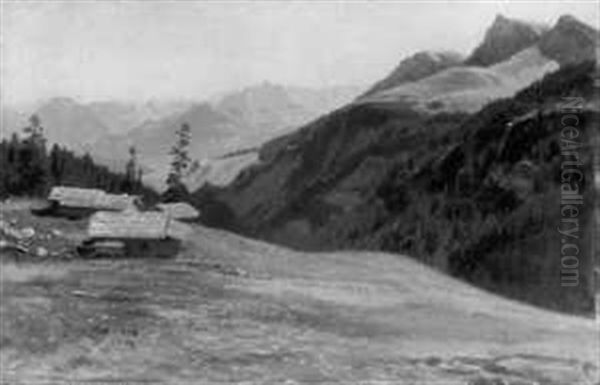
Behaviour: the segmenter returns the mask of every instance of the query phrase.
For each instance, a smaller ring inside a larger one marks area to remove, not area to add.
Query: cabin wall
[[[68,207],[59,205],[55,205],[52,209],[53,215],[57,216],[66,217],[72,219],[80,219],[91,215],[98,210],[91,208],[84,208]]]
[[[199,218],[200,217],[187,217],[181,218],[173,217],[173,219],[181,222],[188,223],[194,223],[198,222]]]
[[[123,243],[124,247],[124,255],[128,258],[171,258],[176,256],[180,250],[181,246],[181,241],[176,239],[137,239],[113,237],[101,237],[97,238],[91,238],[86,241],[93,244],[94,242],[117,241]]]
[[[70,218],[71,219],[80,219],[88,217],[98,211],[139,211],[137,207],[133,205],[124,210],[112,208],[82,207],[75,207],[63,206],[56,202],[50,202],[49,206],[41,210],[37,210],[40,214],[57,216]]]
[[[176,256],[178,254],[180,247],[180,241],[173,239],[119,239],[125,243],[126,253],[128,257],[143,258],[168,258]]]

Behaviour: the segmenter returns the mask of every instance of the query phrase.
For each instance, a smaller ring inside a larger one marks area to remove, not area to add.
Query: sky
[[[368,85],[385,76],[406,56],[421,50],[453,50],[466,54],[476,46],[497,14],[515,18],[551,24],[562,14],[570,14],[591,25],[599,23],[598,0],[573,2],[566,1],[522,2],[511,1],[479,2],[323,1],[198,1],[68,1],[2,1],[0,29],[2,41],[0,90],[5,104],[27,103],[55,96],[64,96],[86,101],[99,100],[200,99],[265,81],[286,85],[321,87],[336,85]]]

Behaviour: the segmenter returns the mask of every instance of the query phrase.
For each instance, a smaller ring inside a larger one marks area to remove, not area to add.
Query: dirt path
[[[174,383],[355,383],[368,380],[380,384],[594,384],[599,372],[595,362],[597,338],[594,321],[550,312],[496,297],[454,280],[403,257],[377,253],[299,253],[211,229],[197,228],[183,255],[176,260],[112,261],[77,261],[57,263],[24,263],[2,262],[0,315],[1,373],[5,381],[66,383],[90,380],[138,382],[151,381]]]

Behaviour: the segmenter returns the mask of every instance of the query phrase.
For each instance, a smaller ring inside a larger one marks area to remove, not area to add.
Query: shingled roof
[[[126,194],[110,194],[98,189],[81,188],[73,187],[58,186],[53,187],[48,197],[48,200],[57,202],[61,205],[66,207],[83,208],[89,208],[101,210],[123,211],[135,207],[135,202],[139,197]]]
[[[97,189],[93,189],[70,187],[56,186],[58,187],[53,187],[48,197],[48,200],[55,201],[65,206],[74,207],[94,207],[96,203],[104,193],[102,190]]]
[[[167,214],[160,212],[143,212],[129,211],[119,212],[99,211],[91,216],[88,227],[88,234],[89,238],[128,239],[163,239],[170,238],[183,240],[191,234],[191,228],[187,225],[171,218]]]
[[[89,222],[88,231],[89,238],[129,238],[152,239],[162,239],[172,236],[169,232],[170,220],[168,216],[163,213],[151,212],[125,212],[121,213],[117,212],[100,211],[92,215]]]

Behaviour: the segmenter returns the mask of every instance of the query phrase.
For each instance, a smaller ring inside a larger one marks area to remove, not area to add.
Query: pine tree
[[[129,151],[129,159],[126,165],[125,178],[123,183],[122,190],[130,194],[134,193],[138,190],[139,186],[139,182],[141,182],[141,176],[138,170],[137,161],[137,151],[135,146],[130,146]],[[140,180],[138,181],[139,176]]]
[[[41,120],[38,115],[34,114],[29,117],[29,125],[23,129],[24,133],[28,135],[27,139],[32,141],[39,145],[45,145],[45,140],[43,136],[43,127],[41,124]]]
[[[61,185],[62,183],[64,171],[64,165],[65,161],[62,153],[60,148],[58,144],[54,144],[50,152],[50,174],[52,181],[54,185]]]
[[[179,130],[176,131],[176,141],[169,153],[172,157],[171,168],[166,180],[167,188],[163,196],[164,201],[177,201],[186,200],[188,197],[188,192],[182,180],[184,173],[188,170],[191,160],[188,153],[188,149],[191,139],[191,129],[188,123],[183,123]]]
[[[17,133],[12,133],[11,140],[7,143],[6,154],[6,166],[1,168],[6,169],[4,179],[6,194],[8,194],[20,188],[21,182],[21,177],[18,172],[18,153],[20,146],[20,142]]]
[[[36,195],[43,194],[47,187],[47,175],[45,139],[43,135],[43,129],[40,118],[34,114],[29,119],[29,125],[22,130],[26,135],[18,152],[18,165],[17,169],[21,180],[21,188],[27,195]]]

